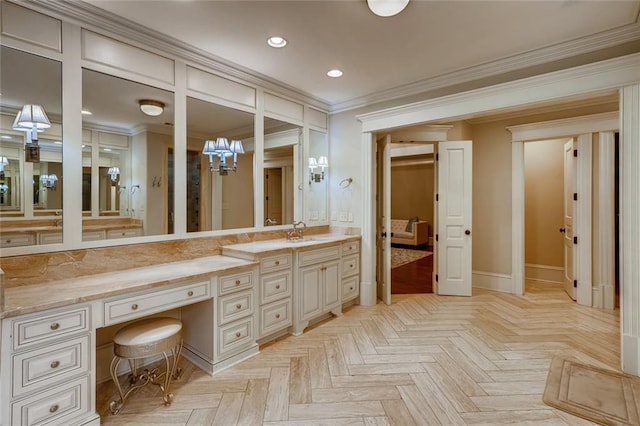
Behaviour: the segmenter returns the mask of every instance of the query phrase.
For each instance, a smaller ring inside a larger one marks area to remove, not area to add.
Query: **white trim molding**
[[[506,293],[511,293],[512,280],[512,276],[508,275],[479,271],[472,271],[472,283],[473,287]]]
[[[577,149],[578,153],[576,190],[578,199],[577,199],[574,223],[574,239],[577,238],[577,243],[574,247],[574,255],[576,259],[576,275],[577,285],[576,300],[579,305],[592,306],[592,133],[586,133],[577,136]]]
[[[615,112],[610,112],[585,116],[521,125],[506,127],[511,132],[513,141],[531,141],[552,139],[565,136],[573,136],[586,133],[593,133],[607,131],[617,131],[619,128],[619,114],[616,110]]]
[[[599,266],[598,275],[594,280],[593,307],[615,309],[615,252],[614,248],[615,240],[615,133],[607,131],[598,133],[598,202],[597,206],[598,218],[598,240],[596,258]]]
[[[371,190],[363,190],[363,196],[364,212],[372,212],[363,216],[361,246],[361,255],[363,260],[368,260],[362,262],[360,293],[360,304],[366,306],[371,306],[377,304],[376,265],[376,243],[377,239],[376,220],[376,194],[375,190],[376,186],[375,173],[375,149],[376,141],[374,136],[371,132],[366,132],[361,135],[362,163],[362,184],[363,188],[368,188]]]
[[[639,165],[640,161],[640,83],[621,88],[620,93],[621,126],[620,131],[620,150],[619,154],[620,162],[620,228],[619,232],[620,246],[620,277],[621,335],[621,354],[622,368],[624,372],[640,376],[640,263],[638,259],[640,252],[640,171]]]
[[[530,280],[548,283],[563,284],[564,267],[534,264],[524,264],[525,272],[525,279]]]

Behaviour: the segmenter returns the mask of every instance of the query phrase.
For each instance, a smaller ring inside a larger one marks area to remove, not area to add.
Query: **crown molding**
[[[75,0],[68,1],[50,0],[10,0],[14,3],[81,26],[89,25],[92,31],[98,30],[105,31],[107,36],[121,38],[151,47],[166,55],[181,59],[189,63],[206,67],[210,71],[218,72],[239,80],[292,98],[324,111],[329,111],[329,104],[325,101],[279,81],[258,73],[253,70],[231,62],[157,31],[142,26],[127,19],[84,2]]]
[[[473,81],[555,61],[593,52],[630,42],[640,40],[640,23],[634,23],[588,36],[507,57],[427,79],[377,92],[372,94],[331,105],[330,114],[342,112],[363,107],[374,104],[410,96]]]

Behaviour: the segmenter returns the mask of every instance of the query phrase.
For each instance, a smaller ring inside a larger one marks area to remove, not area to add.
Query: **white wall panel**
[[[58,52],[62,52],[61,21],[11,3],[5,2],[1,2],[1,36],[8,37]]]
[[[253,88],[192,67],[187,67],[187,90],[193,91],[254,108],[256,107],[256,90]]]
[[[156,80],[165,83],[173,85],[175,80],[174,75],[174,61],[150,52],[86,30],[82,30],[82,59],[91,62]]]
[[[307,108],[305,117],[307,124],[325,129],[327,128],[327,114],[321,111],[311,108]]]
[[[113,133],[98,132],[97,134],[99,143],[101,145],[105,145],[122,147],[126,148],[129,146],[128,137],[124,135],[113,134]]]
[[[304,109],[303,105],[285,99],[265,92],[264,104],[265,103],[264,109],[266,113],[271,113],[286,118],[293,119],[299,121],[303,121],[304,115]]]

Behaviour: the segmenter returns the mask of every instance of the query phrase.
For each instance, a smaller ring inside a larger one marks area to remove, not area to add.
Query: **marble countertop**
[[[359,240],[360,236],[356,235],[330,234],[306,235],[302,240],[292,241],[284,239],[268,240],[222,246],[222,251],[223,255],[236,256],[248,259],[255,259],[259,256],[272,255],[300,250],[319,248],[343,242]]]
[[[84,302],[88,302],[148,289],[179,283],[202,278],[208,278],[219,273],[231,272],[256,265],[256,262],[220,255],[215,255],[189,260],[180,261],[118,271],[49,282],[44,284],[19,286],[4,289],[4,306],[0,308],[0,319]]]

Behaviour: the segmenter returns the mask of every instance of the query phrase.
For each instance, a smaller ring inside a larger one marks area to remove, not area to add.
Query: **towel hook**
[[[352,184],[353,180],[353,179],[349,177],[350,178],[346,178],[340,181],[339,186],[340,188],[345,189],[347,188]]]

